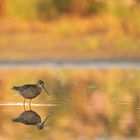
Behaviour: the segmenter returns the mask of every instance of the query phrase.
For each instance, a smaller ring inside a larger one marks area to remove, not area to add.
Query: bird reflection
[[[44,127],[44,125],[46,121],[49,117],[51,115],[48,114],[46,118],[45,117],[44,121],[41,121],[41,118],[35,111],[29,110],[22,112],[19,116],[11,120],[14,122],[17,122],[22,123],[26,125],[34,125],[39,129],[43,129]]]

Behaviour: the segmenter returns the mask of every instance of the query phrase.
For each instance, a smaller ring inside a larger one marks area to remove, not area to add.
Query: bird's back
[[[41,90],[41,88],[34,84],[29,84],[27,85],[19,86],[15,86],[11,89],[18,91],[23,97],[31,99],[35,97],[39,94],[40,94]]]
[[[18,122],[28,125],[36,125],[36,124],[41,122],[41,118],[40,117],[36,112],[32,111],[26,111],[22,113],[21,113],[19,117],[13,119],[13,122]]]

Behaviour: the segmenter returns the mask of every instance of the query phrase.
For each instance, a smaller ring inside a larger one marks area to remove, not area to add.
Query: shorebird
[[[11,120],[14,122],[17,122],[22,123],[26,125],[37,125],[35,126],[39,129],[43,129],[44,127],[44,125],[46,121],[49,117],[51,115],[49,115],[45,118],[43,122],[41,121],[41,117],[35,112],[31,110],[27,110],[29,111],[25,111],[22,113],[17,117]]]
[[[20,95],[24,97],[24,101],[23,104],[25,107],[25,101],[26,99],[30,99],[29,105],[31,105],[31,100],[37,96],[41,93],[42,88],[44,88],[47,94],[49,95],[49,93],[46,88],[45,89],[44,82],[41,80],[40,80],[35,84],[28,84],[20,86],[13,86],[12,89],[18,91]]]

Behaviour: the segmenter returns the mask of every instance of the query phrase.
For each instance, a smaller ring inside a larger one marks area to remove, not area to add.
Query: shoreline
[[[69,68],[74,68],[72,67],[78,68],[82,68],[80,67],[87,68],[140,68],[140,61],[136,60],[138,61],[129,60],[131,61],[125,60],[97,60],[83,61],[79,60],[75,61],[56,60],[46,60],[48,61],[43,60],[41,61],[0,61],[0,68],[20,68],[24,67],[31,68],[42,68],[46,67],[51,68],[64,68],[62,67]]]

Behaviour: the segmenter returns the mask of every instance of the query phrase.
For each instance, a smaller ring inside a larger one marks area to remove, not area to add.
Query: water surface
[[[62,140],[64,139],[71,140],[140,140],[140,127],[139,129],[140,121],[140,71],[138,67],[109,67],[100,69],[99,67],[63,67],[59,67],[55,69],[52,67],[41,67],[37,68],[31,67],[21,67],[17,69],[7,67],[1,68],[0,73],[0,120],[1,126],[0,139],[15,140],[26,140],[30,139],[39,140]],[[26,83],[35,83],[40,79],[44,80],[47,88],[51,95],[49,96],[43,91],[36,99],[32,100],[32,107],[27,106],[29,102],[27,99],[25,109],[23,106],[23,98],[17,93],[10,88],[14,85],[22,85]],[[13,122],[12,119],[19,116],[22,112],[31,110],[37,113],[43,121],[48,114],[51,115],[45,123],[44,129],[40,130],[34,125],[27,125],[20,123]]]

